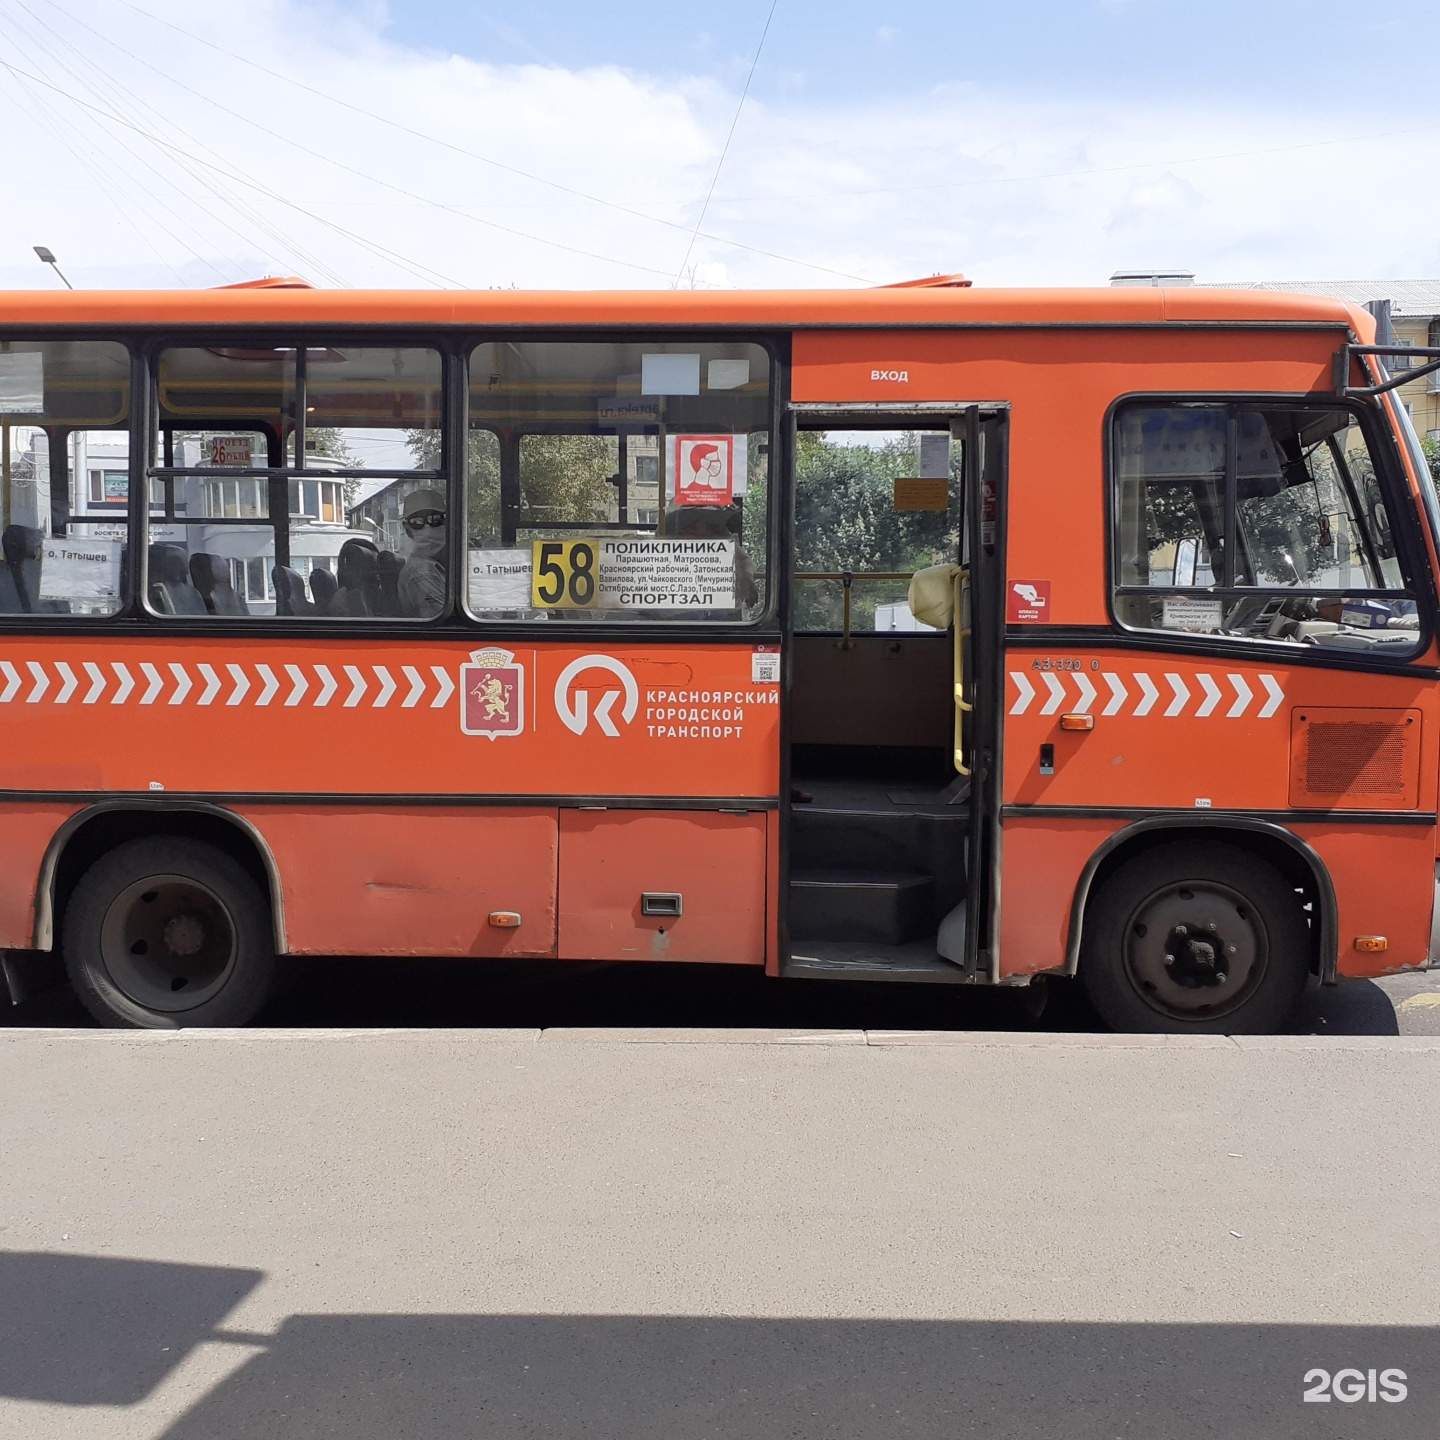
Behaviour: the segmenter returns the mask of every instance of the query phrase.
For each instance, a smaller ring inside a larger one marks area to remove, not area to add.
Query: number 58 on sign
[[[568,541],[533,542],[532,550],[532,604],[538,608],[583,608],[595,606],[598,602],[596,547],[593,540],[572,540]]]

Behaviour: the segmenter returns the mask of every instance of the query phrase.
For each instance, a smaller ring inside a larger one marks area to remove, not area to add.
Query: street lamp
[[[67,288],[73,290],[74,288],[60,269],[53,253],[47,246],[33,246],[34,251],[42,263],[51,266]]]

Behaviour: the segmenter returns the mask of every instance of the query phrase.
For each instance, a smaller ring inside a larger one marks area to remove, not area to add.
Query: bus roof
[[[341,290],[272,283],[201,290],[0,291],[0,326],[102,325],[139,326],[186,324],[438,325],[555,327],[714,326],[792,329],[859,326],[1031,326],[1189,324],[1325,324],[1351,328],[1365,340],[1374,324],[1364,309],[1333,298],[1273,291],[1135,287],[1012,289],[925,285],[838,290],[755,290],[697,291]]]

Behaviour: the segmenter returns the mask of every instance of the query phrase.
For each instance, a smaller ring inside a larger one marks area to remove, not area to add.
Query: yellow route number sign
[[[532,545],[532,605],[538,609],[591,608],[598,605],[599,587],[597,545],[595,540],[535,541]]]

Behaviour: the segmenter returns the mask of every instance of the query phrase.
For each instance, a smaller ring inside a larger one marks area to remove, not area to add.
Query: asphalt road
[[[895,1437],[1415,1437],[1440,1434],[1440,1153],[1431,1139],[1440,1039],[1385,1036],[1296,1036],[1240,1042],[1054,1033],[635,1029],[105,1032],[12,1027],[0,1039],[0,1435],[52,1440],[471,1437],[493,1440],[891,1440]],[[1304,1389],[1349,1368],[1359,1370],[1360,1400],[1304,1403]],[[1366,1398],[1369,1370],[1404,1372],[1405,1399]]]

